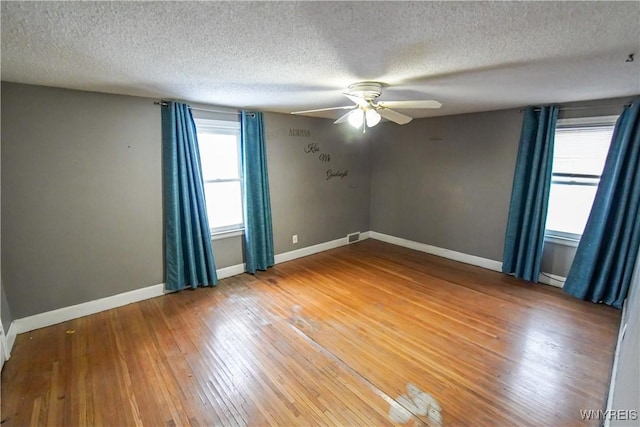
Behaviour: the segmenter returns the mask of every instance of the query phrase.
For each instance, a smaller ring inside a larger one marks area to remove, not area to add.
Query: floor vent
[[[347,235],[348,241],[348,243],[353,243],[359,241],[360,233],[358,232],[354,233],[352,233]]]

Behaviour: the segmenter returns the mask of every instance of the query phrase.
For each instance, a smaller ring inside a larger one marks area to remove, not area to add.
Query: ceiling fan
[[[363,133],[366,131],[366,127],[372,127],[378,124],[382,117],[395,123],[402,125],[409,123],[413,118],[392,109],[420,109],[425,108],[436,109],[442,106],[440,102],[432,100],[419,100],[374,102],[381,94],[382,84],[378,82],[360,82],[349,85],[347,92],[342,94],[356,104],[356,105],[324,108],[292,112],[291,114],[302,114],[334,110],[351,110],[337,119],[333,124],[339,124],[344,122],[348,122],[353,126],[357,128],[362,127]]]

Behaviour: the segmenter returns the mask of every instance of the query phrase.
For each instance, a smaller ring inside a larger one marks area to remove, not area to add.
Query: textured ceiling
[[[444,104],[442,110],[402,110],[414,117],[482,111],[553,102],[563,102],[640,94],[640,2],[198,2],[2,2],[1,80],[112,93],[126,94],[282,112],[351,104],[341,94],[351,82],[374,79],[387,85],[380,100],[436,99]],[[334,118],[341,112],[327,112],[319,115]],[[624,62],[632,52],[638,56],[634,62]]]

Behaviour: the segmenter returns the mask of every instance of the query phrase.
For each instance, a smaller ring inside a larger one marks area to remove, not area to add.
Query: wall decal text
[[[311,137],[311,133],[309,129],[304,129],[290,128],[289,131],[289,136],[298,137]]]
[[[313,143],[306,144],[308,145],[304,148],[304,152],[307,153],[315,153],[321,151],[317,142],[313,142]]]
[[[328,169],[326,172],[326,180],[330,180],[330,179],[338,177],[342,179],[347,176],[349,171],[347,170],[336,170]]]

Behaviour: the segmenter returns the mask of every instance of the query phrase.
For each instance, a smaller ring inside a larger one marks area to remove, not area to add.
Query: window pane
[[[550,195],[546,225],[546,229],[556,231],[581,235],[586,224],[597,189],[597,186],[573,185],[551,184]]]
[[[551,185],[546,228],[550,235],[554,235],[553,231],[578,235],[583,233],[597,189],[597,185],[603,169],[614,128],[614,121],[609,118],[596,117],[579,119],[582,123],[568,123],[571,119],[566,120],[564,124],[560,120],[555,135],[555,141],[553,165],[553,181]]]
[[[553,168],[553,173],[562,173],[596,175],[601,175],[613,132],[613,126],[600,126],[596,127],[562,128],[556,129]]]
[[[238,144],[238,136],[233,134],[222,134],[206,132],[198,132],[198,141],[204,180],[225,179],[235,179],[239,178]]]
[[[242,198],[241,185],[239,181],[233,182],[223,182],[209,183],[205,184],[205,194],[207,205],[207,210],[209,221],[209,226],[212,228],[226,227],[226,226],[242,224],[243,220]]]

